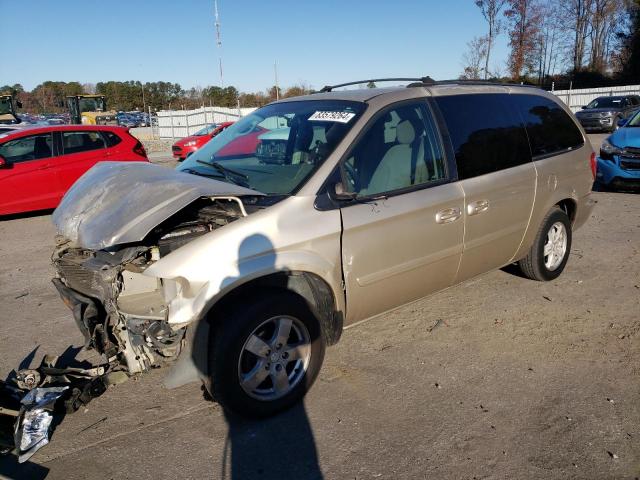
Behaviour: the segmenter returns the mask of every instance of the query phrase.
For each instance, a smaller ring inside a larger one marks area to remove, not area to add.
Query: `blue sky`
[[[435,79],[456,78],[462,70],[462,57],[469,39],[486,33],[486,23],[473,0],[321,0],[218,0],[222,29],[222,52],[225,85],[233,85],[242,91],[264,90],[274,82],[274,60],[278,63],[279,84],[284,87],[303,82],[315,88],[328,84],[374,77],[415,76],[429,75]],[[29,89],[46,80],[92,82],[111,80],[171,81],[180,83],[183,87],[219,85],[218,54],[215,41],[213,0],[0,0],[3,25],[0,35],[3,47],[0,51],[0,85],[18,83]],[[506,37],[501,35],[491,61],[503,70],[507,50]]]

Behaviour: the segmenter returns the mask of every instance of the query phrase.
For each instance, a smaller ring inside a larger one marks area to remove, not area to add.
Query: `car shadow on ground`
[[[224,480],[257,479],[265,480],[286,479],[310,480],[323,478],[318,461],[318,455],[311,427],[305,410],[304,403],[300,402],[289,410],[274,417],[258,421],[250,421],[226,413],[225,416],[229,429],[222,457],[220,478]]]
[[[54,209],[44,209],[46,210],[41,210],[12,214],[4,215],[0,215],[0,222],[5,221],[21,219],[36,217],[41,216],[49,215],[53,213]]]
[[[228,430],[223,450],[213,454],[221,456],[220,478],[224,480],[257,479],[265,480],[276,479],[314,480],[323,478],[318,459],[318,455],[312,429],[303,403],[301,400],[291,408],[270,418],[258,420],[248,420],[223,409]],[[265,235],[253,234],[243,240],[239,247],[238,258],[251,258],[257,255],[263,258],[265,271],[276,267],[276,258],[273,245]],[[191,347],[191,358],[200,375],[205,376],[209,375],[209,339],[211,335],[209,321],[203,320],[198,323]],[[238,279],[251,274],[241,263],[238,267]],[[223,280],[222,285],[232,284],[236,278],[230,277]],[[205,399],[213,400],[205,390]],[[211,319],[214,323],[223,319]]]

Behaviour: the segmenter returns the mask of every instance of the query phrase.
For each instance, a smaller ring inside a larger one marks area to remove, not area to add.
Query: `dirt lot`
[[[18,467],[12,458],[0,458],[0,474],[10,478],[91,479],[225,478],[356,479],[374,478],[485,479],[632,479],[640,476],[640,194],[595,193],[598,203],[588,224],[574,235],[574,247],[566,272],[551,283],[535,283],[506,271],[496,271],[346,331],[338,345],[328,350],[321,376],[301,407],[259,424],[226,418],[218,406],[205,400],[198,384],[168,391],[159,385],[164,372],[159,370],[114,388],[90,404],[88,409],[66,417],[56,430],[51,443],[34,456],[31,463]],[[0,374],[2,378],[21,363],[38,362],[43,353],[59,353],[82,342],[70,315],[49,280],[53,273],[49,263],[53,232],[48,215],[0,222]]]

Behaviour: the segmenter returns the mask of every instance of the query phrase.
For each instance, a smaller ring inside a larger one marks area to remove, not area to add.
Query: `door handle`
[[[489,200],[480,200],[471,203],[467,205],[467,213],[469,216],[479,214],[488,210],[489,208]]]
[[[437,212],[435,218],[437,223],[442,224],[451,223],[455,221],[461,217],[461,210],[456,207],[452,207],[454,208],[449,208],[441,210],[442,211]]]

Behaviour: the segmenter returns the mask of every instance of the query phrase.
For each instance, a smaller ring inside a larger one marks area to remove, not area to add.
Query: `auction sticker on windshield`
[[[342,123],[347,123],[357,114],[349,112],[327,111],[317,111],[308,118],[309,121],[328,121]]]

